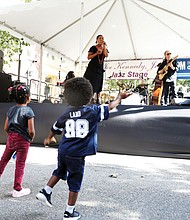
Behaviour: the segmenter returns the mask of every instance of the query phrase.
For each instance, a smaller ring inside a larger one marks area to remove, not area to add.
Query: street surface
[[[178,220],[190,220],[190,160],[133,156],[98,153],[97,155],[86,158],[86,163],[85,174],[81,191],[77,203],[76,207],[82,216],[81,220]],[[67,196],[68,192],[66,183],[61,181],[55,186],[52,197],[53,208],[46,207],[38,203],[35,196],[38,192],[46,183],[56,165],[57,155],[57,148],[36,147],[32,146],[30,149],[25,170],[23,186],[31,189],[32,193],[27,196],[19,198],[12,198],[10,194],[13,184],[14,161],[12,158],[0,180],[0,209],[1,213],[0,220],[62,220],[63,214],[67,200]],[[5,146],[0,144],[0,157],[2,154]]]

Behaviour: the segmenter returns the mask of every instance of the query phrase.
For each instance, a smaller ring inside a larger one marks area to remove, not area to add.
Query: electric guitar
[[[168,72],[169,65],[167,65],[171,63],[172,65],[173,61],[175,61],[177,59],[178,55],[176,56],[167,64],[166,64],[162,70],[159,71],[163,73],[160,73],[159,76],[159,80],[163,80],[164,77]]]

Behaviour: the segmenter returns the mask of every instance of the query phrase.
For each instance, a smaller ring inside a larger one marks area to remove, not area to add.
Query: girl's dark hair
[[[74,72],[75,71],[69,71],[66,76],[65,81],[67,80],[75,77]]]
[[[28,86],[24,84],[18,84],[16,85],[12,86],[14,87],[9,88],[10,98],[12,101],[13,99],[19,104],[25,104],[27,101],[27,99],[30,95],[30,91]]]
[[[69,105],[74,106],[82,106],[87,104],[90,102],[93,95],[93,91],[91,83],[86,79],[82,77],[74,77],[76,78],[69,79],[65,84],[64,94],[63,94],[65,98]]]

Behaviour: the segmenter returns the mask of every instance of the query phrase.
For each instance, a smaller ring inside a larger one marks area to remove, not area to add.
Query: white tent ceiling
[[[80,51],[82,51],[82,61],[87,60],[87,55],[89,47],[95,44],[95,39],[98,34],[103,34],[108,46],[110,52],[109,56],[109,60],[129,59],[138,59],[157,58],[162,57],[165,50],[170,50],[173,54],[181,57],[185,57],[189,56],[190,50],[190,14],[189,12],[190,4],[189,0],[134,0],[42,0],[37,0],[30,3],[21,3],[4,7],[2,3],[8,0],[0,0],[0,28],[4,26],[11,28],[18,32],[30,37],[35,41],[50,47],[72,59],[74,61],[79,61]],[[84,6],[84,17],[80,23],[83,6]]]

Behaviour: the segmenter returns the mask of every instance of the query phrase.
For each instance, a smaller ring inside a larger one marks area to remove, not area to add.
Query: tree
[[[178,80],[177,83],[177,85],[180,85],[186,87],[184,86],[189,87],[190,87],[190,80],[180,79],[182,80]]]
[[[14,58],[16,54],[21,54],[22,52],[23,46],[29,46],[30,44],[26,42],[25,42],[23,38],[20,39],[14,36],[13,36],[7,31],[0,30],[0,50],[2,50],[4,54],[4,64],[6,64],[10,65],[12,61],[18,60]]]
[[[121,79],[117,80],[115,79],[111,79],[113,80],[106,80],[105,83],[107,86],[107,88],[109,91],[114,90],[118,91],[123,90],[128,90],[133,89],[137,86],[136,85],[140,84],[139,81],[140,80],[131,80],[123,79],[125,80]]]
[[[33,1],[31,0],[21,0],[24,1],[25,3],[29,3]]]

